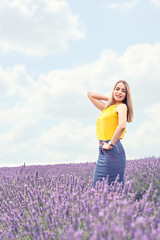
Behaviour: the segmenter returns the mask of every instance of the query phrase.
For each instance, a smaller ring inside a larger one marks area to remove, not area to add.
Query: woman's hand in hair
[[[108,97],[105,96],[100,94],[89,92],[87,94],[88,97],[91,101],[100,111],[104,110],[105,106],[106,108],[106,103],[105,103],[102,101],[100,100],[108,101]]]

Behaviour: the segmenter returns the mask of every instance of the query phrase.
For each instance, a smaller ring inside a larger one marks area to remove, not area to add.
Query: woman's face
[[[121,82],[119,82],[116,86],[113,92],[113,97],[115,101],[115,103],[119,103],[123,101],[125,99],[126,95],[126,90],[125,85]]]

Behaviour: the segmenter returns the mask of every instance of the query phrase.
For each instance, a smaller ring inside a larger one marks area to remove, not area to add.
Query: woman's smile
[[[117,84],[115,90],[114,88],[113,97],[116,102],[118,101],[119,102],[120,101],[121,102],[125,99],[126,95],[126,90],[125,85],[121,82]]]

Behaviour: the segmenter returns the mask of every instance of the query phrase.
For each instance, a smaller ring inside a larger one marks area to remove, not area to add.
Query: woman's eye
[[[119,87],[114,90],[118,91],[120,90],[120,89]],[[126,93],[126,92],[125,88],[124,91],[122,88],[122,92]]]

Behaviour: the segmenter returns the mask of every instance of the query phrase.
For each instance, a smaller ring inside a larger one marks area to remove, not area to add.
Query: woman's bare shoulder
[[[117,105],[116,106],[116,112],[123,111],[127,111],[127,105],[125,103],[121,103]]]

